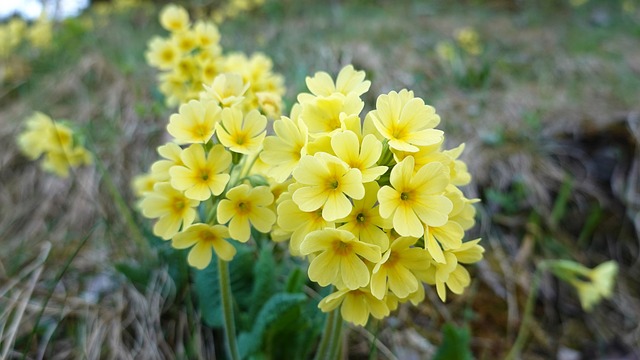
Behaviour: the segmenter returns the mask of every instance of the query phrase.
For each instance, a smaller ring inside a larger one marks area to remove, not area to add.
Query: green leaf
[[[470,349],[470,332],[468,328],[464,327],[459,328],[451,324],[445,324],[443,328],[443,341],[432,360],[469,360],[474,359]]]
[[[269,332],[275,332],[284,327],[289,323],[299,318],[299,316],[291,316],[290,312],[300,312],[300,307],[298,306],[306,300],[306,295],[299,293],[294,294],[288,293],[277,293],[270,298],[261,309],[255,320],[253,328],[250,332],[245,332],[241,333],[238,340],[241,358],[245,358],[259,351],[263,345],[266,337]]]
[[[195,270],[195,289],[198,299],[198,304],[202,318],[207,325],[213,327],[223,327],[223,322],[217,265],[218,258],[214,255],[211,262],[208,267],[202,270]],[[244,246],[239,246],[237,254],[229,264],[231,288],[234,300],[240,309],[247,309],[251,301],[251,297],[253,278],[253,265],[255,260],[253,253]]]
[[[253,287],[251,295],[252,303],[250,306],[250,319],[254,319],[262,307],[273,294],[277,291],[276,285],[276,277],[275,272],[276,268],[276,264],[273,256],[272,247],[266,245],[260,252],[259,256],[254,268],[254,277],[255,281]]]

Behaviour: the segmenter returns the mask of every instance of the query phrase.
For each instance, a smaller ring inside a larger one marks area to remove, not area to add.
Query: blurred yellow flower
[[[170,4],[163,8],[160,14],[160,22],[163,28],[169,31],[174,32],[179,32],[187,30],[189,26],[189,15],[187,11],[183,7],[176,5]]]
[[[204,85],[204,92],[201,96],[201,99],[213,100],[219,103],[221,107],[228,108],[240,104],[244,99],[244,95],[249,88],[249,84],[244,82],[243,78],[238,73],[223,73],[215,77],[211,86]]]
[[[212,250],[222,260],[227,261],[231,261],[236,253],[236,249],[225,239],[229,237],[229,231],[224,225],[211,225],[199,223],[191,225],[174,236],[172,240],[172,246],[177,249],[183,249],[192,247],[189,252],[187,260],[190,265],[201,270],[208,266],[212,258]]]
[[[165,39],[158,37],[154,37],[149,42],[148,49],[145,53],[146,61],[151,65],[160,69],[165,70],[172,69],[176,64],[179,58],[179,49],[176,45],[175,42],[170,39]]]
[[[478,33],[471,27],[466,27],[457,31],[456,36],[456,40],[461,48],[470,55],[475,56],[482,54],[482,45],[481,45]]]

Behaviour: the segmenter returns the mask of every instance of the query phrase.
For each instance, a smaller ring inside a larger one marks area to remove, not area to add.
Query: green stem
[[[515,341],[511,349],[505,359],[508,360],[513,360],[518,358],[527,339],[529,334],[530,324],[532,319],[535,302],[540,284],[542,273],[548,268],[548,263],[543,260],[538,266],[533,278],[532,282],[525,306],[522,321]]]
[[[329,356],[326,360],[333,360],[341,358],[339,357],[340,352],[342,343],[342,335],[343,321],[338,309],[333,310],[336,314],[332,331],[332,336],[331,336],[329,348],[330,348]]]
[[[328,313],[320,344],[315,356],[313,360],[334,360],[338,358],[341,345],[341,333],[343,322],[339,311],[341,310],[338,308]]]
[[[336,316],[338,309],[335,309],[327,314],[324,328],[320,343],[315,355],[314,360],[323,360],[328,358],[329,349],[329,345],[331,337],[332,332],[336,321]]]
[[[239,360],[240,358],[236,339],[234,315],[233,310],[233,300],[231,290],[229,272],[228,262],[218,259],[218,267],[220,287],[221,299],[224,321],[224,328],[228,353],[231,360]]]

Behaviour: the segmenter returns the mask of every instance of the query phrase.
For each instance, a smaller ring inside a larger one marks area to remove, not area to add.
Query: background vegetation
[[[288,106],[305,87],[304,78],[320,70],[334,74],[347,63],[366,71],[373,85],[365,100],[370,108],[379,94],[408,87],[438,110],[450,147],[465,142],[464,158],[474,179],[465,190],[469,197],[477,197],[478,223],[470,237],[481,236],[486,258],[474,268],[472,287],[462,296],[453,296],[444,306],[429,288],[426,301],[417,308],[404,307],[373,329],[352,328],[349,335],[349,358],[366,358],[373,347],[380,358],[424,358],[442,344],[442,325],[448,321],[469,328],[471,349],[477,358],[492,359],[504,357],[515,340],[536,263],[544,259],[571,258],[591,267],[612,258],[620,263],[620,272],[613,298],[585,314],[573,288],[549,276],[543,279],[524,359],[640,358],[640,147],[640,5],[632,1],[592,1],[577,7],[562,1],[315,1],[271,0],[220,25],[224,50],[261,51],[272,57],[275,69],[286,77]],[[140,244],[128,222],[147,223],[112,200],[111,189],[120,189],[126,204],[136,203],[129,182],[156,158],[155,148],[166,140],[165,127],[170,113],[156,87],[155,73],[144,61],[145,44],[154,35],[164,33],[156,20],[160,4],[120,8],[101,5],[80,16],[56,24],[51,48],[38,50],[22,47],[15,54],[20,60],[0,89],[0,235],[0,354],[13,358],[210,358],[219,352],[219,332],[203,323],[192,305],[187,270],[170,264],[177,259]],[[98,167],[80,169],[72,175],[77,181],[64,180],[45,173],[18,152],[15,141],[25,117],[38,110],[85,127]],[[489,69],[479,79],[455,76],[435,52],[438,41],[452,40],[462,27],[475,27],[484,49],[479,62]],[[194,15],[202,11],[202,0],[188,3]]]

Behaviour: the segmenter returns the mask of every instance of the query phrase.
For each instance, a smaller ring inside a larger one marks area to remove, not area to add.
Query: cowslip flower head
[[[267,136],[264,140],[263,145],[264,149],[260,154],[260,159],[270,166],[268,175],[273,177],[277,182],[282,182],[287,179],[298,164],[300,160],[306,153],[306,148],[308,140],[308,133],[306,127],[302,121],[295,121],[283,115],[280,120],[276,120],[273,124],[273,129],[276,136]]]
[[[381,251],[386,251],[389,246],[389,235],[384,231],[392,228],[392,223],[391,219],[386,219],[380,216],[377,203],[377,193],[380,187],[375,181],[364,185],[365,189],[365,196],[360,200],[353,200],[353,208],[350,214],[346,217],[337,221],[345,223],[338,229],[350,231],[361,241],[376,245],[380,247]]]
[[[186,197],[182,192],[175,189],[168,183],[158,183],[154,186],[154,190],[145,194],[143,199],[140,204],[143,215],[148,218],[159,218],[153,228],[153,233],[167,240],[173,237],[179,230],[181,226],[185,227],[193,223],[196,216],[196,212],[194,208],[198,205],[198,201]]]
[[[356,133],[349,131],[345,131],[341,133],[338,133],[331,137],[331,146],[336,156],[345,162],[349,167],[359,169],[362,175],[362,179],[363,183],[372,182],[387,171],[387,166],[377,166],[377,162],[382,152],[382,143],[372,134],[366,135],[361,142]]]
[[[383,299],[389,290],[399,298],[405,298],[417,291],[421,284],[418,278],[413,271],[426,270],[430,265],[429,255],[424,249],[412,247],[416,242],[418,238],[408,237],[399,237],[393,241],[389,249],[384,254],[380,262],[377,263],[373,269],[371,281],[371,291],[374,296],[379,299]]]
[[[411,236],[419,238],[424,234],[424,224],[431,226],[441,226],[445,224],[453,207],[452,202],[443,193],[449,182],[448,170],[440,163],[432,163],[422,166],[414,176],[414,160],[412,156],[408,156],[391,170],[390,180],[391,186],[383,186],[378,193],[380,215],[386,218],[393,216],[393,227],[402,236]]]
[[[307,155],[302,158],[297,168],[292,172],[296,181],[303,185],[293,193],[293,201],[299,206],[302,211],[311,212],[322,208],[322,215],[326,220],[331,221],[347,216],[351,211],[352,205],[348,198],[359,199],[364,197],[365,190],[362,181],[362,175],[358,169],[352,169],[340,159],[325,153],[318,153],[313,156]]]
[[[348,65],[341,70],[338,75],[335,84],[330,75],[325,72],[316,72],[313,77],[306,77],[305,81],[309,90],[316,96],[322,96],[324,97],[332,95],[334,93],[340,93],[346,96],[351,93],[359,96],[368,91],[372,82],[365,80],[365,71],[356,71],[352,65]]]
[[[208,266],[211,261],[213,251],[222,260],[227,261],[231,261],[236,253],[236,249],[225,239],[229,237],[229,231],[224,225],[211,225],[199,223],[193,224],[177,234],[172,239],[172,247],[179,249],[191,248],[187,257],[188,264],[201,270]]]
[[[615,280],[618,270],[618,264],[614,261],[608,261],[603,263],[592,269],[590,269],[579,263],[569,260],[556,260],[551,262],[551,270],[555,275],[573,285],[577,290],[581,304],[584,310],[588,312],[603,299],[611,298],[613,292],[613,288],[615,284]]]
[[[201,100],[212,100],[217,102],[221,107],[226,108],[241,104],[245,98],[245,94],[249,88],[249,83],[245,83],[241,75],[234,73],[222,73],[215,77],[211,86],[204,85],[204,91],[200,94]]]
[[[171,115],[167,129],[169,133],[175,138],[176,143],[180,144],[195,143],[205,144],[210,140],[215,131],[215,126],[220,118],[221,108],[213,102],[204,102],[192,100],[186,104],[180,105],[178,114]]]
[[[197,21],[194,27],[193,31],[196,37],[197,45],[201,48],[206,48],[217,47],[220,40],[220,34],[218,28],[212,23],[201,21]]]
[[[376,109],[369,113],[377,130],[388,142],[390,147],[396,150],[411,152],[416,152],[420,149],[416,146],[425,146],[438,143],[443,136],[443,132],[433,128],[440,123],[440,118],[435,112],[434,108],[425,104],[421,98],[415,98],[412,91],[403,90],[399,92],[392,91],[388,94],[379,96],[376,102]]]
[[[258,110],[251,110],[245,116],[241,110],[234,108],[225,108],[222,112],[220,123],[216,124],[216,128],[218,140],[226,147],[235,153],[250,154],[255,153],[261,149],[263,141],[266,135],[266,129],[267,121],[266,117],[260,114]]]
[[[189,15],[187,11],[182,7],[174,4],[170,4],[163,8],[160,15],[160,22],[163,28],[171,32],[179,32],[187,30],[189,26]]]
[[[180,49],[176,46],[175,42],[170,39],[165,39],[158,37],[153,37],[148,44],[148,49],[145,55],[147,62],[153,66],[163,70],[169,70],[173,68],[177,62],[180,55]]]
[[[381,319],[389,315],[390,311],[389,307],[385,301],[379,299],[372,295],[368,288],[352,289],[345,288],[337,291],[329,295],[321,300],[318,306],[323,312],[329,312],[341,305],[340,312],[343,319],[359,326],[365,326],[370,315],[377,319]]]
[[[308,271],[309,278],[322,286],[333,284],[340,285],[352,290],[367,286],[370,280],[370,271],[363,258],[373,263],[380,261],[381,255],[379,247],[357,240],[353,234],[347,231],[336,229],[325,229],[312,232],[306,236],[300,247],[301,253],[307,255],[318,253],[311,262]]]
[[[272,210],[267,207],[274,202],[274,197],[268,186],[260,186],[253,188],[246,184],[242,184],[229,190],[226,194],[226,199],[221,200],[218,205],[217,214],[217,219],[219,223],[224,224],[228,222],[229,233],[232,238],[241,242],[245,242],[249,240],[251,233],[251,226],[261,232],[266,233],[270,231],[277,218]]]
[[[230,175],[223,172],[228,169],[231,163],[231,155],[225,150],[223,146],[218,144],[213,146],[206,156],[202,145],[198,144],[194,144],[181,151],[180,157],[184,165],[177,165],[172,167],[169,171],[171,179],[171,185],[178,190],[185,191],[185,195],[191,199],[204,201],[210,198],[212,194],[215,196],[221,194],[230,178]]]
[[[305,103],[301,102],[303,107],[301,117],[306,124],[310,134],[318,136],[323,135],[331,135],[345,128],[347,123],[351,122],[355,119],[359,119],[358,116],[364,106],[364,102],[356,95],[352,93],[346,96],[338,93],[336,93],[328,97],[315,98]]]

